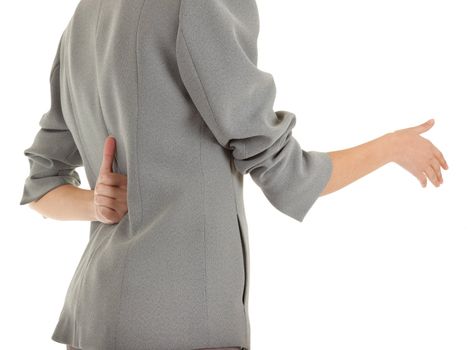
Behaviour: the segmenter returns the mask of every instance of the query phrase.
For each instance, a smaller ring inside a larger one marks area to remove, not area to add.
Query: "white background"
[[[259,68],[272,74],[277,85],[276,110],[289,110],[298,116],[293,135],[305,150],[333,151],[355,146],[394,130],[417,125],[435,117],[435,126],[423,135],[443,151],[450,170],[443,170],[444,183],[437,189],[430,181],[423,189],[417,179],[395,163],[390,163],[336,192],[318,199],[301,224],[273,208],[259,188],[246,175],[244,192],[250,239],[250,292],[249,296],[252,350],[313,349],[317,350],[440,349],[471,349],[471,226],[469,219],[471,189],[469,183],[471,173],[469,128],[471,112],[471,5],[468,1],[370,0],[291,1],[258,0],[261,25],[259,40]],[[2,329],[0,342],[3,349],[65,349],[64,345],[53,342],[50,337],[58,319],[68,285],[88,239],[88,222],[49,220],[19,203],[29,166],[22,152],[32,143],[40,118],[50,106],[49,73],[59,39],[78,1],[35,0],[4,2],[0,4],[1,61],[3,126],[1,130],[3,199],[1,211],[3,221],[0,265],[2,280],[0,314]],[[83,188],[89,188],[83,168],[78,168]]]

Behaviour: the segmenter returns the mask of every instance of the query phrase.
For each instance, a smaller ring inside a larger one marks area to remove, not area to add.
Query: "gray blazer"
[[[188,350],[197,348],[238,346],[250,350],[250,327],[248,314],[249,266],[249,238],[243,200],[243,174],[249,174],[271,204],[281,212],[301,222],[328,182],[332,171],[332,162],[327,152],[304,151],[292,134],[296,119],[292,112],[273,110],[276,89],[272,75],[257,68],[258,9],[255,0],[81,0],[62,35],[50,74],[51,108],[39,121],[40,128],[31,146],[24,151],[30,163],[30,173],[25,182],[21,204],[27,204],[62,184],[81,185],[76,167],[83,166],[91,189],[96,185],[105,137],[111,134],[117,139],[117,153],[113,171],[128,175],[128,212],[118,224],[90,223],[90,238],[70,283],[57,325],[52,335],[52,340],[88,350]]]

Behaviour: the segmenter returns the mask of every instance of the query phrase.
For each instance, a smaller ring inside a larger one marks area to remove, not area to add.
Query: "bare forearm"
[[[93,190],[84,189],[68,184],[56,188],[47,193],[37,201],[31,203],[29,206],[45,217],[60,220],[71,220],[92,221],[96,221],[93,202],[94,198]]]
[[[333,164],[333,168],[331,178],[321,194],[321,196],[338,190],[368,174],[386,164],[392,161],[393,143],[390,132],[377,138],[357,146],[342,150],[329,152],[331,156]]]
[[[69,184],[59,186],[49,191],[38,200],[30,203],[29,206],[38,212],[44,217],[59,220],[98,221],[108,224],[118,223],[128,211],[127,204],[127,175],[113,172],[112,166],[116,151],[116,139],[112,136],[108,136],[105,140],[103,151],[103,157],[99,172],[98,177],[93,190],[88,190]]]

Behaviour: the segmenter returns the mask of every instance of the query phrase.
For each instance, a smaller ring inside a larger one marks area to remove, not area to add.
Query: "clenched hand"
[[[116,149],[116,141],[113,136],[108,136],[105,140],[103,151],[103,158],[94,192],[94,207],[97,220],[107,224],[113,224],[119,222],[128,211],[127,202],[127,176],[119,173],[114,173],[112,167],[114,157]]]

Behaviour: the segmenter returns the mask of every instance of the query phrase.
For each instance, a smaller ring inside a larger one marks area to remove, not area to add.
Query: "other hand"
[[[103,158],[94,192],[94,203],[95,213],[97,220],[107,224],[113,224],[119,222],[128,211],[127,202],[127,176],[119,173],[114,173],[112,167],[114,157],[116,149],[116,141],[113,136],[108,136],[105,140],[103,151]]]

